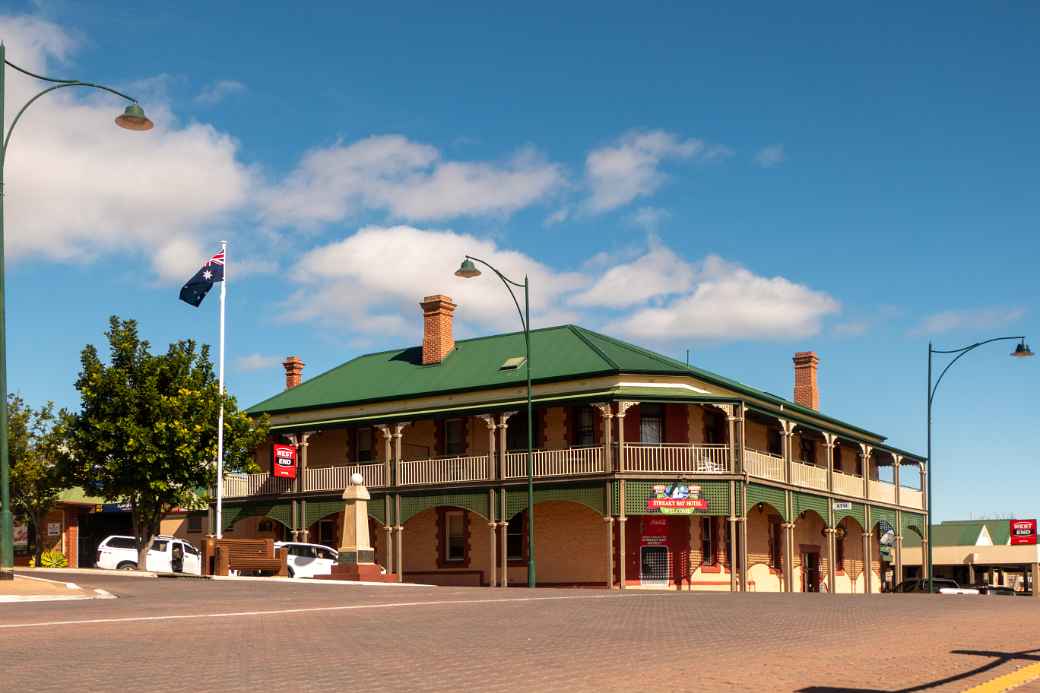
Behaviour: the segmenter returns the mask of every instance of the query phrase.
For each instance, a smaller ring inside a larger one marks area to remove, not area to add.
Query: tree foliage
[[[12,511],[28,519],[33,528],[33,544],[35,564],[39,565],[43,549],[47,515],[57,502],[62,491],[69,486],[64,468],[59,464],[62,454],[67,412],[55,413],[53,403],[48,403],[37,409],[28,406],[19,395],[11,393],[8,398],[8,436]]]
[[[106,334],[109,346],[108,364],[104,363],[93,345],[87,345],[81,353],[81,371],[76,385],[81,397],[81,412],[70,419],[69,451],[78,480],[89,493],[130,505],[138,547],[140,569],[145,569],[145,555],[159,529],[161,518],[174,507],[193,507],[206,498],[215,481],[218,418],[221,396],[206,344],[199,347],[190,339],[171,344],[165,354],[151,354],[149,342],[140,338],[136,321],[112,317]],[[253,450],[267,437],[267,419],[254,420],[238,410],[234,397],[224,396],[224,468],[228,471],[253,471]]]

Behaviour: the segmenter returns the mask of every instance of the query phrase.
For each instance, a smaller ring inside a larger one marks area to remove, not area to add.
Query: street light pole
[[[525,274],[523,284],[508,278],[484,260],[467,255],[455,275],[464,278],[480,277],[481,272],[473,263],[478,262],[487,267],[501,279],[513,299],[518,311],[524,332],[527,399],[527,445],[526,462],[528,506],[527,510],[528,536],[528,587],[533,588],[536,584],[533,478],[534,474],[533,461],[533,416],[529,300],[529,279]],[[513,290],[513,286],[524,289],[524,307],[522,311]]]
[[[979,347],[996,341],[1018,341],[1019,343],[1010,355],[1014,357],[1029,357],[1034,355],[1025,342],[1024,336],[994,338],[972,344],[961,348],[949,350],[936,350],[930,341],[928,347],[928,363],[927,418],[926,487],[927,565],[928,587],[929,594],[934,589],[933,561],[933,544],[930,531],[933,507],[932,502],[932,478],[933,474],[932,455],[932,410],[935,393],[944,375],[962,356]],[[934,354],[957,355],[943,368],[933,386],[932,378],[933,368],[933,358]]]
[[[153,127],[152,122],[146,117],[137,100],[123,93],[103,85],[75,80],[54,79],[33,73],[6,60],[6,47],[0,42],[0,398],[0,502],[0,579],[13,579],[13,514],[10,508],[10,473],[9,468],[7,387],[6,376],[6,340],[4,230],[4,167],[12,133],[20,118],[35,101],[46,94],[59,89],[70,87],[83,87],[101,90],[114,94],[130,102],[124,113],[115,119],[118,126],[132,130],[147,130]],[[5,74],[8,66],[28,76],[55,84],[42,90],[26,102],[16,114],[9,129],[4,132]]]

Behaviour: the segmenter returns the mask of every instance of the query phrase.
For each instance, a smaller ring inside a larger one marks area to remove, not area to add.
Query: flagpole
[[[220,399],[220,405],[218,423],[217,476],[216,487],[216,525],[215,532],[217,540],[222,538],[222,508],[223,486],[223,469],[224,409],[223,405],[224,389],[225,320],[225,301],[228,276],[227,241],[221,241],[221,247],[224,259],[223,274],[223,281],[221,281],[219,319],[219,366],[218,375]]]

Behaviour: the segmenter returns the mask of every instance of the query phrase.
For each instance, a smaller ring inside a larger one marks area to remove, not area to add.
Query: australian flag
[[[225,257],[223,249],[207,261],[203,266],[180,290],[179,299],[189,304],[198,307],[215,282],[223,281]]]

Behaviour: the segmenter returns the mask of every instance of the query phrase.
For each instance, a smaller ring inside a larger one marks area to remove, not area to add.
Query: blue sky
[[[822,411],[887,435],[894,445],[923,452],[927,340],[948,348],[1003,334],[1037,335],[1038,181],[1038,8],[957,3],[842,7],[826,4],[690,7],[527,3],[521,15],[485,4],[380,8],[311,5],[305,15],[276,4],[184,3],[167,10],[117,3],[6,3],[0,28],[11,61],[59,76],[99,81],[134,92],[157,123],[156,131],[138,136],[110,125],[121,104],[92,94],[53,94],[33,107],[13,138],[6,175],[10,387],[34,401],[74,406],[78,354],[86,342],[99,343],[109,314],[137,318],[154,345],[186,336],[216,344],[216,295],[196,311],[176,300],[177,289],[224,238],[230,239],[228,383],[244,405],[271,395],[282,383],[279,358],[298,353],[311,376],[362,352],[417,342],[421,295],[442,292],[457,297],[460,336],[514,329],[509,298],[489,279],[462,285],[451,275],[462,253],[485,254],[510,273],[532,273],[535,323],[578,322],[677,356],[771,392],[790,394],[793,351],[811,349],[821,354]],[[936,402],[935,484],[938,519],[986,514],[1037,515],[1036,392],[1040,362],[1007,359],[1011,344],[997,344],[965,357],[945,380]],[[30,80],[8,71],[7,118],[30,93]]]

